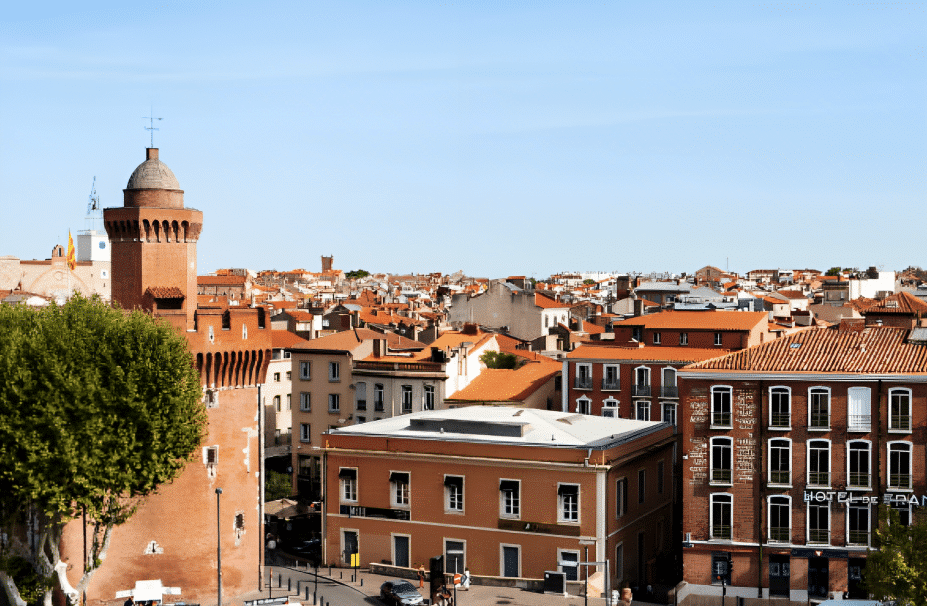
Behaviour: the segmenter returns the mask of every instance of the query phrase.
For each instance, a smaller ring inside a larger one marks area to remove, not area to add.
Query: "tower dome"
[[[158,159],[158,148],[147,148],[147,159],[136,168],[130,177],[126,189],[130,190],[143,189],[158,189],[179,190],[180,186],[175,176],[169,167]]]

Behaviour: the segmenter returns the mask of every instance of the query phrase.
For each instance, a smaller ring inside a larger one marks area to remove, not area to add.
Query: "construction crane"
[[[88,206],[87,211],[87,215],[91,215],[92,212],[100,209],[99,195],[97,193],[95,187],[95,175],[93,181],[91,192],[89,196]]]

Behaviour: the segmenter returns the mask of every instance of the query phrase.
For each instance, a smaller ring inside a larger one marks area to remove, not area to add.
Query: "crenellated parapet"
[[[195,209],[123,208],[106,209],[104,226],[111,241],[127,241],[151,243],[196,243],[202,230],[202,212]]]

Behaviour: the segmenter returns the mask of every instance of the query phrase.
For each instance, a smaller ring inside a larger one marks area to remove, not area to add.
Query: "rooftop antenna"
[[[151,116],[143,117],[143,119],[150,119],[150,126],[144,129],[151,131],[151,142],[150,147],[154,149],[153,140],[153,132],[160,129],[153,127],[154,120],[161,120],[164,118],[159,117],[155,117]],[[153,106],[151,112],[149,113],[153,114]]]
[[[102,209],[99,195],[96,190],[95,185],[96,178],[94,175],[91,191],[88,197],[88,202],[87,211],[85,219],[85,224],[90,231],[99,229],[102,231]]]
[[[87,215],[91,215],[92,212],[100,209],[99,195],[97,193],[95,187],[95,175],[93,181],[91,192],[89,198],[87,210]]]

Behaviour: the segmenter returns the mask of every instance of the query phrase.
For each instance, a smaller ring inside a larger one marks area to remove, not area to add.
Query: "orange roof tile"
[[[161,298],[172,299],[185,298],[184,292],[177,287],[159,287],[153,286],[146,289],[146,293],[151,295],[154,298],[163,299]]]
[[[889,296],[865,309],[865,313],[893,314],[912,315],[923,314],[927,313],[927,304],[915,296],[907,292],[903,291],[896,294]]]
[[[445,401],[472,402],[521,402],[541,387],[561,370],[561,365],[529,362],[517,369],[485,369],[466,387],[449,396]]]
[[[299,348],[310,343],[309,342],[293,333],[286,330],[275,329],[271,331],[272,341],[272,346],[274,349],[295,348]]]
[[[626,347],[585,344],[568,353],[566,357],[570,359],[598,359],[619,361],[624,360],[637,362],[647,360],[651,361],[682,362],[699,362],[727,354],[729,350],[680,347]]]
[[[544,309],[561,308],[569,308],[571,305],[560,302],[539,293],[535,293],[535,305]]]
[[[927,374],[927,346],[905,342],[910,330],[898,328],[869,327],[858,330],[840,330],[813,328],[721,357],[688,366],[686,370],[703,370],[759,372],[832,373],[873,374]]]

